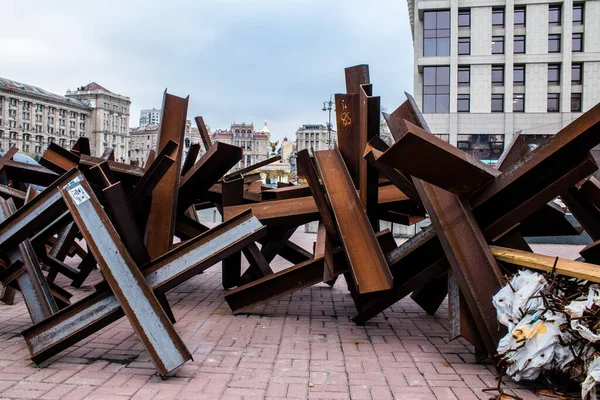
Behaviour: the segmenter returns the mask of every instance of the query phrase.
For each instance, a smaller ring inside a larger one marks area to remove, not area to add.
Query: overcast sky
[[[321,111],[322,103],[331,94],[345,92],[343,67],[368,63],[375,94],[381,96],[382,105],[391,111],[404,100],[403,91],[412,92],[413,52],[406,0],[156,0],[132,1],[2,0],[2,31],[0,39],[0,76],[40,87],[58,94],[94,81],[114,92],[128,96],[132,100],[130,126],[138,126],[140,108],[161,107],[163,89],[180,96],[190,95],[189,119],[201,114],[212,130],[228,128],[232,122],[253,122],[258,130],[266,118],[275,140],[287,135],[291,140],[300,124],[327,123],[327,114]]]

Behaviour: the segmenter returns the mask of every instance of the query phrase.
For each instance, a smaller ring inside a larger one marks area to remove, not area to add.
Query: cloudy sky
[[[67,90],[95,81],[112,91],[131,97],[131,126],[138,126],[140,108],[160,107],[164,88],[179,96],[191,95],[188,119],[201,114],[211,129],[227,128],[231,122],[254,122],[257,129],[266,118],[276,139],[293,136],[301,124],[327,122],[327,114],[321,111],[322,103],[331,94],[345,92],[343,67],[365,63],[369,64],[375,95],[380,95],[382,105],[391,111],[403,101],[403,91],[412,92],[413,51],[406,2],[402,0],[119,0],[86,1],[47,0],[2,0],[2,32],[0,40],[0,76],[40,87],[62,95]]]

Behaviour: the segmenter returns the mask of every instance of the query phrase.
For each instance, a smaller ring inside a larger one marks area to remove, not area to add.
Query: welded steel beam
[[[206,151],[208,151],[212,146],[213,145],[209,135],[208,130],[206,126],[202,116],[198,116],[194,118],[198,128],[198,129]]]
[[[157,293],[165,293],[222,260],[227,256],[253,243],[266,234],[266,228],[249,212],[245,212],[223,223],[207,232],[188,241],[171,251],[154,260],[144,268],[143,274],[147,284]],[[124,314],[115,295],[106,290],[87,297],[23,332],[27,344],[35,363],[40,363],[122,317]]]
[[[121,241],[116,230],[105,213],[85,179],[75,179],[61,187],[60,191],[91,252],[101,268],[104,277],[144,346],[149,353],[161,375],[165,375],[181,365],[191,358],[191,354],[172,326],[151,288],[145,281],[142,274]]]
[[[172,248],[175,229],[175,222],[178,204],[178,190],[181,174],[182,156],[183,146],[179,145],[173,157],[175,162],[167,171],[153,189],[151,204],[145,231],[145,243],[151,258],[156,258]],[[183,98],[171,95],[165,91],[163,101],[161,127],[157,140],[157,148],[159,152],[172,141],[179,144],[184,142],[186,120],[189,97]]]
[[[374,292],[392,289],[393,279],[387,263],[366,215],[339,150],[315,151],[315,160],[335,218],[335,223],[351,269],[360,293]]]
[[[268,165],[277,161],[281,160],[281,156],[274,156],[267,159],[246,167],[233,172],[223,177],[224,180],[230,179],[237,176],[242,176],[253,171],[257,170],[262,167]]]
[[[217,142],[210,148],[181,180],[179,188],[179,199],[178,208],[181,213],[200,199],[214,184],[242,158],[243,152],[241,148],[221,142]]]

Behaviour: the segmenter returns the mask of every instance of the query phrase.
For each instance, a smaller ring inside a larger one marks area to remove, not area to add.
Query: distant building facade
[[[18,147],[22,152],[37,159],[41,157],[49,144],[53,142],[65,147],[70,148],[80,136],[90,137],[93,127],[92,115],[94,110],[92,106],[80,100],[57,95],[34,86],[0,78],[0,151],[6,151],[14,146]]]
[[[414,47],[414,98],[433,134],[484,161],[496,162],[516,132],[521,131],[524,138],[532,147],[541,143],[600,101],[600,1],[492,0],[488,1],[448,0],[437,1],[421,0],[407,0]]]
[[[134,128],[130,128],[129,151],[129,159],[134,163],[141,166],[145,166],[148,157],[151,150],[156,150],[160,125],[158,124],[149,124],[142,127]],[[191,120],[186,120],[185,135],[183,147],[183,161],[187,156],[189,149],[192,144],[202,144],[200,135],[198,129],[192,126]],[[206,152],[202,145],[198,157]]]
[[[263,128],[260,132],[255,131],[253,124],[247,124],[243,123],[239,124],[233,123],[229,130],[216,130],[211,136],[212,142],[221,142],[241,147],[244,151],[242,160],[235,165],[234,170],[248,167],[259,162],[267,159],[270,155],[269,141],[271,132],[267,126],[267,122],[265,120]]]
[[[144,109],[140,111],[139,127],[145,127],[146,125],[153,124],[159,125],[161,120],[162,110],[160,109],[153,108],[151,109]]]
[[[91,116],[91,131],[89,135],[92,154],[99,156],[104,152],[106,148],[114,148],[114,153],[115,161],[124,162],[128,161],[129,147],[129,128],[130,108],[131,102],[129,97],[117,94],[110,91],[95,82],[90,83],[90,84],[80,87],[75,91],[67,91],[66,97],[83,103],[87,105],[92,109]]]
[[[337,143],[337,132],[333,130],[331,132],[331,138],[328,137],[329,133],[326,125],[303,125],[296,131],[296,148],[298,152],[305,149],[312,149],[316,151],[321,150],[325,150],[329,148],[330,144],[332,149]],[[327,142],[331,139],[331,143]]]

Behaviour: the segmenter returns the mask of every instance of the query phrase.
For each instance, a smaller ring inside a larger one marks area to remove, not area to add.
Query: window
[[[468,94],[458,94],[457,103],[457,111],[460,112],[469,112],[470,110],[470,95]]]
[[[561,5],[553,5],[549,6],[549,25],[558,26],[562,25],[561,24]]]
[[[449,142],[449,136],[451,135],[447,134],[434,134],[432,135],[436,136],[441,139],[447,142]]]
[[[492,94],[491,107],[491,111],[494,112],[503,112],[504,110],[504,95],[502,94]]]
[[[574,3],[573,6],[573,20],[572,18],[573,25],[578,25],[583,24],[584,4],[585,3]]]
[[[481,160],[495,161],[499,159],[504,149],[504,135],[470,134],[472,135],[459,134],[457,137],[457,147],[463,151]]]
[[[572,51],[575,52],[582,52],[583,50],[583,33],[573,33],[572,36]]]
[[[423,67],[423,74],[424,81],[423,86],[423,113],[445,113],[449,112],[450,96],[450,70],[449,66],[441,66],[437,67]]]
[[[466,38],[459,38],[458,41],[458,55],[470,55],[470,38],[468,37]]]
[[[504,66],[499,65],[501,66],[492,66],[492,86],[504,86]]]
[[[515,35],[514,38],[514,54],[524,54],[525,52],[525,36],[523,35]]]
[[[458,69],[458,86],[469,86],[470,84],[470,67],[468,66],[459,66]]]
[[[514,10],[514,26],[523,26],[524,28],[526,21],[526,11],[525,7],[515,7]]]
[[[492,39],[492,54],[504,54],[504,37],[502,36],[493,36]]]
[[[461,28],[470,28],[470,22],[471,16],[470,9],[466,9],[468,10],[459,10],[458,15],[458,27]]]
[[[561,49],[560,43],[561,35],[559,34],[550,34],[548,37],[548,53],[556,53],[560,52],[560,47]]]
[[[571,84],[574,85],[582,85],[582,64],[572,64],[571,79]]]
[[[524,102],[524,94],[514,94],[513,97],[513,112],[524,112],[525,105]]]
[[[571,96],[571,112],[581,112],[582,110],[582,94],[580,93],[572,93]]]
[[[547,102],[547,111],[550,112],[559,112],[559,108],[560,94],[558,93],[548,93]]]
[[[424,56],[449,56],[450,50],[450,11],[430,11],[424,13]]]
[[[513,85],[516,86],[524,86],[525,84],[525,65],[514,65],[513,72]]]
[[[548,85],[559,85],[560,83],[560,64],[549,64],[548,67]]]
[[[504,25],[504,8],[493,8],[492,11],[492,26],[501,27],[505,26]]]

